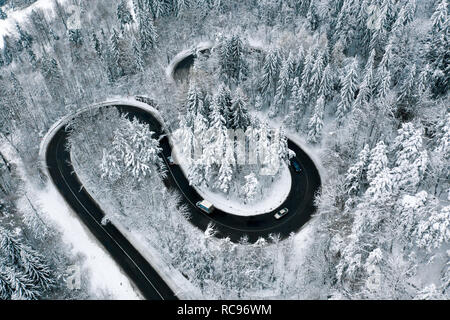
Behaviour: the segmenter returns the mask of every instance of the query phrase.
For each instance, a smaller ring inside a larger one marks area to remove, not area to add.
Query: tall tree
[[[318,143],[321,139],[323,125],[323,121],[324,111],[325,100],[324,96],[320,96],[317,101],[316,104],[313,116],[311,118],[308,125],[308,141],[312,143]]]
[[[357,87],[358,73],[358,63],[356,59],[354,59],[350,65],[347,73],[342,80],[341,98],[338,104],[336,115],[339,123],[342,123],[347,113],[350,111],[354,101]]]

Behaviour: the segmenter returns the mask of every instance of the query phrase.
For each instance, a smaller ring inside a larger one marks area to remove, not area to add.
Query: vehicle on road
[[[286,208],[284,208],[282,209],[273,216],[277,219],[280,219],[285,216],[288,212],[288,209]]]
[[[301,168],[299,162],[298,164],[297,160],[293,159],[295,160],[292,160],[292,164],[296,172],[299,173],[301,172]]]
[[[174,160],[172,156],[168,156],[167,159],[170,166],[175,165],[175,164]]]
[[[201,200],[203,201],[198,201],[196,204],[196,206],[204,212],[208,214],[212,213],[213,209],[214,211],[214,206],[210,202],[206,200]]]

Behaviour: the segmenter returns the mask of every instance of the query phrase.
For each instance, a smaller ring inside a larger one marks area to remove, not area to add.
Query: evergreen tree
[[[144,65],[143,57],[140,46],[137,40],[133,37],[132,41],[132,45],[133,55],[135,63],[135,67],[138,72],[143,72],[145,68],[145,63]]]
[[[334,76],[333,71],[331,68],[330,64],[327,64],[327,65],[324,70],[322,76],[320,83],[318,94],[319,96],[323,95],[327,101],[331,97],[334,87]]]
[[[234,99],[233,99],[231,108],[232,112],[231,127],[233,129],[241,129],[245,131],[250,124],[250,118],[248,113],[247,102],[247,98],[241,88],[238,87],[236,90]]]
[[[416,83],[417,83],[416,70],[416,66],[414,63],[409,69],[407,74],[400,89],[400,93],[397,99],[397,108],[400,110],[404,110],[404,112],[411,113],[414,108],[418,98],[418,91]]]
[[[359,154],[357,162],[352,166],[348,170],[346,175],[345,180],[344,186],[348,195],[350,196],[357,195],[361,188],[364,184],[366,179],[367,167],[369,162],[370,150],[368,145],[366,144]]]
[[[250,174],[245,176],[245,180],[246,182],[242,188],[242,191],[244,195],[244,198],[246,202],[251,202],[256,196],[258,188],[258,184],[259,184],[258,180],[256,176],[252,171]]]
[[[274,117],[278,115],[282,111],[284,111],[286,102],[290,95],[291,88],[289,76],[289,65],[287,60],[285,60],[282,65],[279,77],[278,86],[277,84],[276,94],[274,98],[274,102],[272,103],[271,108],[269,112],[269,117]]]
[[[95,33],[93,33],[92,36],[92,42],[93,48],[97,54],[100,59],[102,56],[102,46],[100,42],[100,41]]]
[[[8,65],[12,63],[14,55],[14,50],[9,37],[7,36],[3,36],[3,60],[5,65]]]
[[[233,177],[233,168],[235,165],[234,151],[233,144],[228,140],[225,147],[225,155],[223,156],[216,183],[216,187],[225,193],[228,193]]]
[[[221,84],[217,92],[214,97],[214,102],[218,108],[225,121],[224,125],[225,123],[226,128],[231,128],[233,120],[232,119],[232,109],[231,111],[232,101],[231,92],[229,88],[224,84]]]
[[[139,37],[141,45],[141,48],[144,53],[148,52],[151,49],[156,46],[158,40],[158,36],[157,31],[152,20],[149,15],[141,12],[138,16],[139,24]]]
[[[324,67],[325,69],[323,52],[321,52],[317,57],[313,66],[313,67],[309,84],[310,89],[312,94],[316,94],[316,93],[319,89],[321,80],[323,77]]]
[[[27,50],[31,48],[33,42],[33,38],[26,32],[22,29],[18,23],[16,23],[16,26],[17,32],[19,36],[17,43],[18,45],[18,50],[21,51],[25,49]]]
[[[378,77],[379,81],[378,90],[377,96],[382,99],[386,98],[390,90],[391,84],[391,75],[390,71],[385,68],[381,68],[378,73]]]
[[[338,104],[336,114],[339,122],[341,123],[346,115],[351,109],[355,98],[355,94],[357,87],[357,83],[358,75],[357,71],[358,67],[358,63],[356,59],[354,59],[349,68],[349,70],[346,75],[342,80],[341,99]]]
[[[188,96],[186,102],[186,122],[188,126],[193,126],[193,121],[198,113],[202,114],[203,116],[207,116],[206,111],[203,105],[203,98],[202,94],[198,88],[197,84],[193,81],[189,84]]]
[[[223,114],[221,102],[218,96],[216,95],[213,100],[212,108],[209,117],[211,121],[210,127],[217,130],[224,128],[226,124],[226,120]]]
[[[302,73],[301,80],[301,85],[306,89],[308,89],[308,87],[311,82],[312,73],[314,66],[314,56],[312,48],[308,53],[304,60]]]
[[[440,0],[437,4],[435,11],[431,17],[432,27],[428,47],[428,57],[434,70],[433,75],[434,86],[433,87],[433,93],[438,94],[442,94],[448,91],[449,81],[450,77],[449,66],[450,54],[448,49],[449,45],[449,24],[448,5],[447,0]]]
[[[363,79],[360,86],[358,95],[355,101],[355,106],[359,106],[364,103],[369,101],[372,96],[374,89],[374,66],[375,52],[376,51],[372,50],[367,61],[364,71]]]
[[[3,8],[0,8],[0,20],[5,20],[7,18],[7,14],[1,9]]]
[[[120,28],[122,31],[129,25],[133,23],[133,18],[128,6],[127,2],[125,0],[121,0],[117,8],[117,17],[120,23]]]
[[[367,179],[369,183],[373,181],[378,174],[382,171],[388,166],[388,162],[386,146],[383,141],[379,141],[373,149],[371,150],[369,163],[367,173]]]
[[[315,108],[314,113],[309,122],[308,127],[308,141],[311,143],[317,143],[320,141],[322,132],[323,124],[323,119],[325,99],[323,96],[320,96],[317,101]]]
[[[279,51],[275,49],[270,49],[265,57],[262,68],[261,90],[262,94],[267,95],[271,94],[275,95],[276,93],[277,83],[281,65],[281,59]]]
[[[412,123],[404,123],[398,131],[398,135],[394,142],[393,148],[395,151],[395,158],[393,172],[393,178],[395,182],[395,187],[400,190],[410,190],[414,191],[420,183],[425,172],[428,162],[428,155],[423,145],[422,136],[422,132],[420,128],[415,128]]]
[[[310,4],[306,17],[309,24],[310,29],[314,32],[317,28],[319,23],[318,20],[317,9],[314,1],[311,1]]]
[[[226,75],[227,79],[233,80],[238,83],[241,79],[246,73],[246,66],[245,61],[243,55],[243,50],[244,50],[242,41],[238,35],[234,35],[230,38],[225,38],[222,42],[219,47],[219,53],[221,72],[222,74]]]

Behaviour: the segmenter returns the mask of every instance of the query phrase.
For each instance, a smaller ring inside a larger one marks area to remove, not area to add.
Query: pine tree
[[[423,145],[422,136],[422,132],[420,128],[415,128],[412,123],[404,123],[398,131],[398,135],[394,141],[393,149],[395,150],[395,158],[393,172],[393,180],[394,178],[396,188],[400,190],[410,190],[414,191],[420,183],[425,172],[428,162],[428,155]]]
[[[7,36],[3,36],[3,60],[5,65],[8,65],[12,63],[14,56],[14,50],[9,37]]]
[[[7,18],[7,14],[1,9],[3,8],[0,8],[0,20],[5,20]]]
[[[355,106],[359,107],[362,104],[369,101],[372,96],[374,89],[374,66],[375,52],[376,51],[372,50],[367,61],[364,71],[363,79],[361,83],[358,95],[355,101]]]
[[[450,59],[450,54],[448,49],[449,45],[449,24],[448,5],[447,0],[442,0],[437,3],[437,6],[431,18],[432,26],[428,47],[428,57],[431,63],[433,70],[434,79],[433,93],[440,94],[447,92],[448,90],[450,76],[449,71],[450,68],[448,62]]]
[[[141,44],[141,48],[144,53],[147,53],[148,51],[156,46],[158,40],[158,36],[157,31],[154,25],[153,21],[148,14],[144,13],[140,13],[138,16],[139,24],[139,39]]]
[[[182,15],[186,10],[188,10],[191,5],[191,0],[176,0],[174,9],[175,11],[175,15],[178,16]]]
[[[300,85],[299,78],[297,77],[293,79],[292,84],[291,94],[288,104],[289,102],[289,108],[291,111],[294,110],[301,110],[303,107],[302,101],[302,97],[299,95],[300,91]]]
[[[350,196],[357,195],[365,181],[366,177],[367,168],[369,161],[370,150],[368,145],[366,144],[359,154],[357,162],[352,166],[348,170],[346,175],[345,180],[344,186],[348,195]]]
[[[238,87],[235,92],[235,96],[232,102],[232,106],[231,108],[232,112],[231,123],[231,129],[241,129],[245,131],[250,124],[250,120],[248,112],[247,103],[247,98],[244,93],[242,89]]]
[[[262,68],[261,90],[264,95],[276,94],[277,83],[281,65],[281,59],[279,51],[275,49],[270,49],[265,57]]]
[[[29,247],[22,247],[20,258],[20,265],[22,266],[24,273],[34,286],[41,288],[45,290],[49,290],[53,286],[55,282],[52,274],[50,269],[44,260],[44,257],[34,250]]]
[[[259,182],[256,176],[252,171],[250,174],[245,176],[245,180],[246,182],[242,188],[242,192],[244,196],[244,198],[246,202],[250,202],[255,199],[257,193],[258,187]]]
[[[401,110],[406,110],[406,112],[412,112],[417,101],[418,97],[418,91],[416,83],[417,82],[416,78],[416,66],[414,63],[409,69],[407,74],[400,89],[400,93],[397,99],[397,108]]]
[[[228,193],[233,177],[233,168],[235,165],[234,151],[233,144],[228,140],[225,147],[225,153],[222,160],[218,175],[218,178],[216,182],[216,187],[225,193]]]
[[[120,28],[122,32],[128,25],[133,23],[133,18],[127,3],[125,0],[121,0],[117,8],[117,17],[120,23]]]
[[[211,112],[209,116],[210,121],[210,127],[217,130],[225,128],[226,124],[226,120],[223,114],[222,107],[221,103],[218,96],[216,95],[213,100],[213,102]]]
[[[97,54],[97,55],[100,59],[102,56],[102,43],[101,45],[100,41],[95,33],[93,33],[92,36],[91,41],[92,39],[92,44],[93,48]]]
[[[276,91],[276,94],[274,98],[274,101],[269,112],[269,117],[273,118],[273,117],[277,116],[280,112],[285,111],[285,102],[289,99],[291,92],[291,86],[289,74],[289,64],[287,60],[284,60],[280,71],[279,79]]]
[[[379,171],[374,178],[370,180],[369,187],[366,192],[364,196],[368,197],[370,202],[382,204],[387,203],[391,198],[393,193],[394,187],[392,176],[390,169],[385,167]]]
[[[318,20],[317,9],[314,1],[311,1],[310,4],[306,17],[309,24],[310,29],[313,31],[317,29],[318,25]]]
[[[430,252],[432,249],[439,248],[444,244],[450,242],[450,206],[446,206],[439,210],[433,210],[426,215],[422,221],[418,225],[417,231],[415,232],[416,240],[417,245],[421,248],[424,248]]]
[[[322,51],[317,57],[313,66],[310,79],[309,86],[311,89],[312,94],[314,94],[319,90],[321,79],[323,78],[323,74],[325,66],[324,61],[324,56]]]
[[[301,78],[301,85],[306,89],[308,89],[308,87],[311,82],[312,73],[314,66],[314,56],[313,51],[311,48],[310,50],[305,58],[303,65],[303,68]]]
[[[139,182],[146,177],[164,176],[164,172],[162,160],[159,155],[162,150],[157,139],[153,138],[154,132],[150,131],[149,127],[139,122],[136,118],[129,122],[124,115],[121,121],[123,125],[118,127],[114,132],[114,138],[112,142],[112,147],[107,154],[113,158],[107,158],[101,163],[102,177],[112,178],[115,179],[127,173]],[[116,161],[107,161],[111,159]]]
[[[367,173],[367,179],[369,183],[374,180],[377,175],[386,168],[387,168],[388,164],[387,151],[386,146],[383,141],[379,141],[375,147],[371,150],[369,163]]]
[[[427,65],[425,65],[423,69],[420,73],[418,77],[418,82],[417,87],[418,91],[418,95],[421,96],[425,93],[430,86],[430,67],[427,63]]]
[[[108,59],[108,65],[110,77],[110,81],[114,81],[124,75],[124,71],[121,62],[121,52],[119,44],[119,36],[116,30],[114,29],[109,39],[107,51]]]
[[[334,76],[333,71],[331,68],[330,64],[327,64],[327,65],[324,70],[322,76],[320,83],[318,94],[319,96],[323,95],[327,101],[331,97],[334,87]]]
[[[198,113],[200,113],[204,116],[206,116],[205,111],[206,113],[206,111],[203,106],[203,96],[197,85],[193,80],[189,85],[188,98],[187,96],[186,107],[187,113],[193,117]]]
[[[132,41],[132,45],[133,55],[135,63],[135,67],[138,72],[143,72],[145,68],[145,63],[144,65],[143,57],[140,46],[138,43],[138,41],[133,37]]]
[[[349,70],[346,75],[342,80],[341,99],[338,104],[336,114],[339,121],[341,124],[346,115],[351,109],[355,98],[355,94],[357,87],[357,83],[358,75],[357,71],[358,67],[358,63],[356,59],[354,59],[349,68]]]
[[[229,88],[224,84],[222,83],[219,87],[218,91],[215,95],[213,99],[217,107],[224,119],[226,128],[231,128],[232,122],[232,109],[231,111],[232,101],[231,92]]]
[[[311,143],[318,143],[321,139],[322,130],[323,126],[323,122],[324,108],[325,100],[324,96],[320,96],[317,101],[316,104],[313,116],[311,118],[308,125],[308,141]]]
[[[16,23],[16,27],[19,37],[18,41],[17,42],[19,48],[17,49],[20,51],[22,51],[24,49],[30,49],[32,45],[33,41],[33,38],[26,32],[22,29],[18,23]]]
[[[4,267],[0,266],[0,300],[10,300],[12,295],[13,291],[8,281],[8,278],[5,270],[4,269],[3,271]]]
[[[243,50],[244,50],[242,41],[238,35],[234,35],[230,38],[224,38],[221,43],[219,47],[219,53],[221,72],[222,74],[226,75],[227,79],[232,80],[238,83],[245,74],[246,72],[246,65],[243,56]]]
[[[391,84],[391,75],[390,71],[384,68],[380,69],[379,68],[378,75],[379,83],[378,88],[378,92],[377,96],[382,99],[386,98],[390,90]]]

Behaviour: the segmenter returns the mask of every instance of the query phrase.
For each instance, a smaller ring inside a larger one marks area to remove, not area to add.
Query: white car
[[[280,219],[288,213],[288,209],[287,208],[283,208],[283,209],[276,213],[274,216],[276,219]]]

